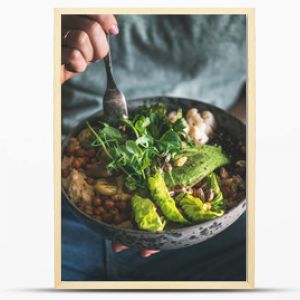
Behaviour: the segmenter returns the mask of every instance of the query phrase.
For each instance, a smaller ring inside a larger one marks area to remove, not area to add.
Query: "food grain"
[[[93,200],[93,205],[95,206],[99,206],[103,203],[102,202],[101,198],[97,195],[96,195]]]
[[[111,209],[115,207],[115,202],[112,200],[106,200],[104,203],[104,207],[107,209]]]
[[[99,146],[91,147],[91,142],[95,141],[95,137],[90,129],[83,129],[80,133],[78,138],[71,138],[65,150],[62,162],[62,183],[70,197],[78,208],[96,220],[117,225],[126,228],[132,228],[135,223],[131,205],[131,198],[138,190],[134,190],[129,184],[127,173],[119,168],[117,164],[122,162],[132,176],[131,160],[138,173],[137,163],[130,159],[139,151],[131,150],[135,147],[129,147],[132,157],[124,157],[131,162],[128,166],[121,156],[119,161],[111,161],[108,154]],[[208,143],[212,146],[221,146],[223,151],[229,158],[231,163],[214,171],[215,176],[222,193],[226,207],[230,208],[238,204],[245,197],[246,189],[245,181],[246,171],[246,162],[245,158],[246,148],[243,141],[237,141],[231,138],[230,134],[219,130],[211,112],[203,112],[191,108],[187,113],[186,117],[180,125],[186,124],[186,128],[180,132],[181,147],[190,147],[189,140],[184,140],[184,136],[194,139],[195,144],[203,144]],[[149,173],[156,169],[172,174],[179,167],[185,168],[185,164],[189,165],[193,156],[188,153],[178,159],[174,158],[178,152],[168,153],[170,144],[176,145],[176,139],[172,137],[177,134],[173,127],[172,132],[168,137],[166,150],[158,150],[157,163],[152,157],[150,167],[144,169],[144,179],[149,177]],[[192,187],[188,184],[175,186],[167,185],[171,189],[167,190],[174,200],[181,193],[190,194],[201,199],[205,210],[215,210],[213,203],[216,193],[213,189],[211,184],[205,178]],[[122,137],[116,144],[125,145],[123,141],[135,139],[130,132],[130,127],[125,125],[118,129]],[[169,120],[170,126],[175,126],[183,114],[179,111],[166,114],[164,120]],[[164,215],[160,208],[156,206],[156,211],[160,217]],[[188,218],[185,211],[179,206],[178,211]],[[109,125],[107,132],[118,134]],[[97,126],[93,128],[99,133],[102,126]],[[110,170],[106,170],[108,163],[111,163]],[[107,146],[109,151],[113,151],[109,144]],[[163,135],[159,134],[155,139],[159,139]],[[152,170],[152,158],[153,166],[158,168]],[[139,126],[145,126],[142,121]],[[144,183],[137,180],[139,185]],[[134,181],[137,174],[133,174]],[[147,194],[147,187],[143,186]],[[120,147],[119,151],[125,150]],[[166,146],[162,143],[162,148]]]

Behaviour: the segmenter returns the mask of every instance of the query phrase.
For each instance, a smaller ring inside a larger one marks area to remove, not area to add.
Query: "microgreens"
[[[167,118],[167,110],[163,104],[157,104],[149,107],[145,106],[137,110],[132,118],[124,118],[119,121],[126,126],[125,132],[121,132],[120,130],[105,123],[100,123],[100,129],[97,130],[88,123],[86,124],[96,138],[92,141],[91,146],[103,149],[109,160],[107,168],[113,170],[120,171],[126,174],[125,183],[128,189],[133,190],[143,187],[146,181],[146,177],[151,176],[151,174],[165,162],[173,158],[177,153],[181,151],[183,142],[188,142],[186,139],[186,131],[187,125],[182,115],[182,111],[177,111],[177,119],[175,123],[171,123]]]

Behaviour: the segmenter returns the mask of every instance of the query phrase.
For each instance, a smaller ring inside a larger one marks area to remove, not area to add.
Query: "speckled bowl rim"
[[[82,216],[86,218],[90,222],[98,224],[96,225],[101,225],[107,228],[119,231],[120,232],[126,232],[134,234],[143,233],[149,237],[153,236],[154,237],[160,234],[166,234],[183,233],[187,230],[196,229],[203,225],[208,226],[211,224],[217,223],[219,218],[223,218],[227,215],[231,214],[235,210],[239,210],[241,206],[244,213],[246,209],[247,200],[247,190],[246,193],[246,197],[236,206],[230,209],[223,215],[212,220],[192,225],[174,229],[164,230],[160,232],[151,232],[135,229],[121,228],[116,225],[109,224],[95,219],[91,217],[78,208],[70,198],[61,183],[61,189],[63,194],[70,205]],[[218,107],[200,100],[197,100],[188,98],[165,96],[152,96],[150,97],[145,97],[132,99],[127,101],[129,108],[131,103],[139,101],[140,102],[148,101],[152,99],[162,99],[156,103],[163,102],[163,99],[173,99],[179,101],[187,101],[213,108],[213,109],[225,114],[229,115],[226,111]],[[62,158],[64,150],[66,146],[69,139],[74,136],[74,134],[86,121],[94,118],[99,115],[104,111],[101,110],[96,112],[74,125],[70,132],[62,142],[62,146],[61,157]],[[246,127],[241,121],[234,117],[235,116],[230,115],[231,118],[240,123],[240,125]]]

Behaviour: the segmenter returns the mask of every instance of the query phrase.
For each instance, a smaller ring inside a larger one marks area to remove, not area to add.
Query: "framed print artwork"
[[[54,76],[54,113],[55,253],[55,287],[63,289],[254,289],[255,101],[255,11],[251,8],[78,8],[59,8],[54,10]]]

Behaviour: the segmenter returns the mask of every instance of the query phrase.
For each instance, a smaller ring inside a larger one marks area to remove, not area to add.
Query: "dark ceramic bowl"
[[[131,247],[147,249],[174,249],[186,247],[200,243],[211,238],[224,230],[237,220],[246,209],[246,198],[235,207],[226,212],[224,215],[213,220],[196,225],[178,229],[167,230],[160,233],[152,233],[139,230],[129,229],[123,229],[116,226],[101,222],[92,218],[77,208],[62,187],[63,195],[62,199],[65,203],[78,218],[79,221],[84,223],[94,231],[117,243]],[[144,104],[153,104],[158,102],[162,102],[170,109],[175,109],[182,106],[184,112],[188,109],[193,107],[202,110],[210,110],[214,115],[219,125],[225,130],[230,132],[232,136],[244,142],[246,141],[246,128],[244,124],[224,111],[211,105],[198,101],[180,98],[164,97],[154,97],[152,98],[145,98],[128,101],[128,107],[130,111]],[[63,151],[66,146],[70,137],[76,136],[86,125],[86,119],[77,126],[72,131],[63,143]],[[87,119],[92,123],[95,120],[103,117],[103,112],[100,112]]]

